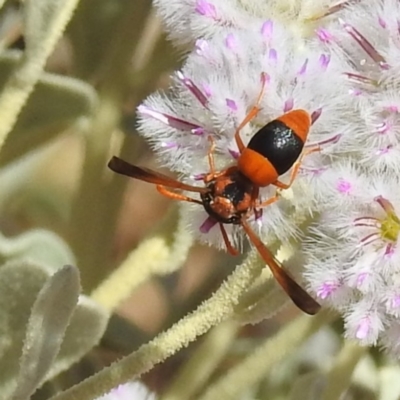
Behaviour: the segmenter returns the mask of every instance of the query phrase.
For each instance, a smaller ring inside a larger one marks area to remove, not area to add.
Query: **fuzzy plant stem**
[[[180,268],[185,261],[193,242],[193,237],[185,228],[185,224],[178,214],[178,207],[174,206],[170,211],[161,226],[147,238],[143,240],[135,250],[131,252],[123,263],[106,279],[93,291],[91,295],[92,299],[110,311],[114,310],[125,299],[140,285],[155,275],[166,275]]]
[[[285,327],[273,337],[266,340],[264,344],[256,348],[254,352],[224,375],[221,379],[211,386],[199,400],[220,400],[218,399],[230,400],[237,399],[240,394],[250,387],[264,378],[272,368],[286,356],[295,350],[301,344],[324,325],[332,321],[334,315],[324,311],[312,317],[302,315]]]
[[[27,0],[24,5],[24,17],[25,32],[27,47],[24,56],[21,57],[19,62],[5,85],[0,97],[0,120],[2,121],[0,125],[0,149],[2,148],[8,135],[13,128],[17,120],[18,115],[28,99],[41,75],[46,61],[64,31],[76,8],[79,0],[66,0],[61,2],[56,0]]]
[[[132,54],[138,41],[135,37],[139,37],[149,11],[150,3],[146,0],[124,2],[126,9],[120,22],[117,27],[113,44],[109,50],[108,64],[103,76],[104,84],[99,93],[99,104],[93,119],[92,125],[86,137],[84,166],[79,189],[72,207],[71,220],[71,242],[79,262],[83,266],[81,278],[83,288],[89,290],[97,285],[106,274],[106,270],[109,265],[112,239],[109,231],[113,231],[113,226],[109,226],[99,229],[99,225],[105,215],[111,213],[110,206],[106,200],[109,195],[105,176],[112,134],[120,122],[122,106],[126,93],[128,76]],[[118,206],[114,202],[113,206]]]
[[[230,348],[236,336],[239,326],[240,325],[232,321],[227,321],[212,329],[189,360],[183,367],[182,370],[174,380],[171,385],[161,398],[161,400],[183,400],[192,399],[198,390],[203,387],[222,360]]]
[[[354,370],[361,358],[366,352],[367,348],[359,345],[358,343],[346,340],[339,354],[335,359],[335,362],[327,376],[327,382],[320,400],[336,400],[340,398],[343,393],[347,390],[350,385],[351,380]]]
[[[91,400],[111,390],[112,388],[136,378],[171,356],[208,331],[212,327],[220,323],[231,315],[235,306],[239,301],[242,294],[259,275],[264,265],[259,262],[258,255],[252,251],[243,264],[239,265],[215,293],[212,297],[199,306],[195,311],[179,321],[168,330],[162,333],[149,343],[142,346],[135,352],[115,363],[75,386],[55,396],[50,400]]]

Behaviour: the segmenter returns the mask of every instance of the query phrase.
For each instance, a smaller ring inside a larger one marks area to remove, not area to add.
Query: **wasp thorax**
[[[238,171],[234,171],[225,175],[218,177],[207,183],[208,192],[201,195],[204,207],[208,214],[215,218],[218,222],[234,224],[239,224],[242,217],[247,215],[253,208],[252,194],[253,190],[253,186],[251,182]]]

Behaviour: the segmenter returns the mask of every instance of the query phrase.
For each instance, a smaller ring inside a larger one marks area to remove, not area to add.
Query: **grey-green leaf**
[[[92,86],[80,80],[68,77],[47,73],[43,73],[21,113],[3,148],[1,166],[9,162],[51,139],[57,134],[63,131],[80,118],[90,115],[97,101],[97,95]],[[6,51],[1,54],[0,61],[0,91],[2,90],[22,56],[22,52],[14,51]]]
[[[50,379],[62,372],[78,361],[90,350],[99,343],[106,329],[109,318],[109,313],[89,298],[85,296],[81,296],[79,300],[78,306],[73,315],[69,326],[68,326],[65,338],[63,342],[58,356],[47,375],[46,379]]]
[[[67,265],[60,269],[52,276],[48,280],[39,293],[37,298],[33,306],[26,333],[22,356],[20,360],[20,369],[17,381],[17,386],[12,398],[14,400],[22,400],[29,399],[43,380],[54,361],[58,353],[73,312],[77,304],[80,291],[79,270],[75,267]]]
[[[4,262],[18,259],[27,261],[47,267],[50,274],[57,270],[63,264],[75,264],[75,258],[69,247],[64,240],[52,232],[45,230],[35,229],[26,232],[16,237],[10,238],[5,237],[0,232],[0,268]]]
[[[8,400],[16,388],[19,369],[19,362],[26,333],[26,329],[32,307],[40,290],[55,270],[55,266],[43,265],[19,259],[11,261],[4,265],[0,266],[0,389],[0,400]],[[109,316],[108,312],[86,297],[81,295],[79,301],[66,332],[59,354],[48,371],[45,380],[56,375],[78,361],[99,342],[105,330]]]
[[[27,325],[32,306],[40,290],[50,275],[48,269],[25,261],[12,261],[0,267],[0,372],[0,388],[0,400],[8,399],[15,388],[17,375],[19,370],[19,360],[24,339]]]

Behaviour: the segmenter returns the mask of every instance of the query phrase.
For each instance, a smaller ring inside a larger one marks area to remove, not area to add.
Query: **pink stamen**
[[[307,173],[314,174],[312,175],[316,176],[323,175],[321,174],[328,170],[328,167],[323,167],[315,168],[307,167],[303,165],[302,165],[300,169],[303,173],[303,171]]]
[[[387,26],[386,22],[380,15],[378,18],[378,22],[381,27],[385,29]]]
[[[357,277],[356,281],[356,285],[357,287],[361,286],[364,282],[368,275],[368,273],[364,272],[365,273],[360,273]]]
[[[149,116],[167,125],[176,129],[186,131],[190,131],[198,129],[202,129],[200,126],[195,124],[170,115],[153,110],[144,105],[139,105],[137,110],[140,114]]]
[[[370,322],[368,318],[366,317],[367,318],[363,318],[358,327],[355,335],[357,339],[364,339],[368,336],[370,329]]]
[[[344,180],[345,179],[340,178],[337,183],[336,188],[340,193],[346,194],[350,193],[352,188],[352,184],[348,181]]]
[[[391,308],[399,308],[400,306],[400,295],[398,295],[394,296],[391,300],[390,305],[391,303]]]
[[[209,98],[213,95],[213,91],[210,85],[206,84],[202,84],[203,91],[206,97]]]
[[[200,127],[193,129],[190,131],[193,135],[198,136],[202,136],[205,132],[204,128]]]
[[[236,150],[228,149],[228,151],[230,154],[234,159],[238,159],[240,155],[240,153]]]
[[[311,124],[313,124],[318,120],[322,113],[322,107],[318,108],[318,109],[313,111],[311,115]]]
[[[272,38],[273,32],[273,22],[270,20],[268,20],[264,22],[261,29],[261,33],[263,37],[266,41],[268,41]]]
[[[390,201],[381,196],[378,196],[374,198],[374,202],[375,201],[383,208],[386,213],[390,214],[395,214],[395,211],[393,206]]]
[[[319,17],[314,19],[320,19],[331,15],[345,8],[348,4],[352,2],[354,3],[354,0],[346,0],[339,3],[329,7],[324,13],[318,16]]]
[[[277,51],[274,49],[272,48],[269,50],[268,57],[271,61],[275,63],[277,60]]]
[[[202,56],[206,56],[208,55],[209,47],[208,41],[207,41],[203,39],[198,39],[195,44],[196,52],[198,55]]]
[[[363,246],[366,246],[374,242],[380,238],[380,237],[379,233],[375,232],[366,236],[360,240],[360,244]]]
[[[377,133],[380,134],[385,134],[390,130],[391,126],[388,122],[384,121],[379,125],[377,127]]]
[[[374,228],[378,228],[380,227],[375,224],[361,223],[361,222],[359,223],[354,223],[353,226],[356,227],[363,227]]]
[[[332,42],[334,38],[334,36],[327,30],[323,28],[318,28],[316,31],[317,36],[319,40],[323,43],[327,44]]]
[[[285,113],[293,109],[294,104],[294,100],[295,99],[291,98],[285,101],[283,110],[284,112]]]
[[[363,84],[369,84],[375,86],[377,85],[377,82],[374,80],[365,76],[357,74],[351,73],[345,73],[346,76],[352,81]]]
[[[321,54],[320,58],[319,59],[319,64],[321,68],[325,71],[327,68],[330,62],[331,58],[329,54]]]
[[[317,296],[322,299],[326,299],[328,297],[337,290],[339,286],[337,282],[330,282],[328,281],[324,283],[323,284],[317,291]]]
[[[390,243],[386,245],[385,252],[384,254],[385,258],[389,258],[394,255],[395,249],[395,244],[391,243]]]
[[[235,101],[231,99],[226,99],[226,104],[229,109],[233,111],[237,111],[238,109],[237,105]]]
[[[392,149],[393,147],[392,145],[388,145],[386,148],[382,148],[377,150],[375,153],[377,155],[385,155],[389,153]]]
[[[177,148],[181,147],[176,143],[174,142],[162,142],[161,145],[162,148],[167,149]]]
[[[259,226],[262,226],[262,218],[263,214],[263,210],[262,208],[260,209],[255,209],[254,212],[255,221],[257,222]]]
[[[306,59],[303,64],[299,71],[298,71],[297,75],[302,76],[300,75],[304,75],[307,69],[308,61],[308,59]]]
[[[369,221],[373,222],[378,223],[380,222],[378,218],[373,217],[369,217],[369,216],[367,217],[359,217],[353,220],[355,221],[352,222],[358,223],[356,222],[363,221]]]
[[[390,106],[385,107],[385,110],[391,113],[395,113],[395,114],[399,113],[399,109],[398,106],[394,105],[390,105]]]
[[[351,25],[345,22],[339,18],[339,22],[341,23],[343,27],[350,35],[360,46],[367,54],[373,61],[383,68],[387,69],[388,65],[385,59],[361,33],[355,28]]]
[[[201,233],[205,234],[209,232],[218,222],[210,216],[207,217],[207,218],[202,224],[199,229]]]
[[[207,174],[202,173],[198,173],[200,174],[195,174],[191,176],[193,180],[194,179],[196,181],[202,181],[206,175]]]
[[[217,20],[218,16],[217,17],[216,7],[212,4],[204,0],[197,0],[195,10],[198,14]]]
[[[350,89],[349,92],[349,94],[356,97],[362,95],[363,92],[359,89]]]
[[[308,147],[320,147],[329,144],[333,144],[338,143],[342,136],[342,134],[337,134],[325,140],[309,143],[304,147],[310,148]]]
[[[185,86],[195,97],[201,104],[203,107],[208,108],[208,100],[207,98],[202,92],[197,85],[195,85],[193,81],[189,78],[185,77],[181,71],[178,71],[177,74],[178,79],[182,82]]]
[[[227,48],[233,51],[236,51],[237,47],[237,42],[235,36],[232,34],[228,34],[225,40],[225,44]]]

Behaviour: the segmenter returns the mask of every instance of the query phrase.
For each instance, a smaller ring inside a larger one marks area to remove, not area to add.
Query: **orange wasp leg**
[[[233,247],[233,246],[230,241],[224,226],[222,223],[219,223],[219,224],[221,231],[226,247],[228,251],[231,255],[236,256],[239,254],[239,251]]]
[[[293,183],[299,171],[303,158],[308,155],[312,153],[317,152],[321,150],[320,147],[314,147],[316,148],[311,148],[304,151],[300,156],[298,160],[293,166],[289,182],[288,183],[284,183],[278,180],[273,183],[273,185],[274,185],[281,189],[288,189]]]
[[[208,157],[210,171],[203,179],[204,183],[209,183],[217,178],[231,174],[233,170],[237,170],[237,167],[230,167],[219,172],[216,172],[214,157],[215,148],[216,148],[215,142],[213,137],[209,136],[208,139],[210,141],[211,145],[207,155]]]
[[[299,285],[290,276],[277,262],[272,254],[257,235],[253,231],[245,218],[242,218],[241,223],[245,231],[263,259],[270,269],[274,277],[283,289],[289,296],[297,307],[306,313],[312,315],[316,314],[320,309],[320,305]]]
[[[257,203],[257,208],[262,208],[274,203],[275,202],[279,200],[280,196],[277,193],[273,196],[272,196],[264,201]]]
[[[215,167],[214,154],[216,146],[215,141],[212,136],[209,136],[208,139],[211,144],[210,148],[207,154],[209,163],[210,171],[208,175],[210,175],[214,176],[215,174]]]
[[[253,119],[255,118],[261,109],[260,104],[264,95],[267,78],[267,74],[263,72],[261,75],[262,86],[260,92],[258,96],[255,105],[251,109],[237,128],[234,136],[240,153],[242,153],[246,146],[244,144],[240,136],[240,130],[245,126]]]
[[[164,186],[160,185],[156,185],[156,188],[159,193],[166,197],[176,200],[190,202],[196,203],[201,205],[204,204],[200,201],[189,197],[179,193],[177,193],[168,189]]]

